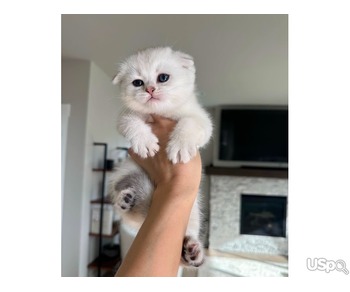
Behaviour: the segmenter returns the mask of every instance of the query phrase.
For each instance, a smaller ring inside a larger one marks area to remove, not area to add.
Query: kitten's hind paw
[[[190,236],[186,236],[184,239],[183,243],[182,256],[182,261],[186,264],[191,266],[198,267],[204,263],[204,250],[201,243],[197,240]]]
[[[134,207],[135,205],[135,199],[136,195],[134,190],[131,188],[130,188],[120,191],[115,201],[117,206],[122,210],[124,211],[128,211]]]

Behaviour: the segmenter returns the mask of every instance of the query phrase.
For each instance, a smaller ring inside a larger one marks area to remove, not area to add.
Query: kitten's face
[[[119,73],[112,82],[120,84],[122,98],[127,107],[133,110],[145,113],[157,113],[161,114],[167,112],[175,111],[178,106],[186,102],[194,96],[195,84],[194,86],[195,76],[195,70],[192,58],[184,53],[172,51],[170,48],[152,48],[141,52],[128,58],[122,65]]]

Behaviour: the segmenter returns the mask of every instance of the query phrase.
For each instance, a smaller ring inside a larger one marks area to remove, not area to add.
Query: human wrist
[[[183,199],[193,201],[196,197],[198,193],[199,189],[199,183],[189,180],[178,179],[174,178],[174,179],[167,181],[163,181],[158,184],[157,185],[154,191],[154,199],[158,198],[163,201],[175,200],[180,199],[180,201],[185,200]]]
[[[167,188],[171,190],[181,190],[194,191],[198,191],[200,183],[201,177],[195,174],[188,176],[178,172],[179,173],[173,174],[163,179],[158,181],[156,185],[156,188]]]

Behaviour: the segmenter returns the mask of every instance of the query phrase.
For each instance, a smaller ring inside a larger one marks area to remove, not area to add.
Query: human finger
[[[172,119],[158,115],[154,114],[151,114],[152,120],[153,118],[153,123],[160,124],[163,126],[171,125],[176,123],[177,122]]]

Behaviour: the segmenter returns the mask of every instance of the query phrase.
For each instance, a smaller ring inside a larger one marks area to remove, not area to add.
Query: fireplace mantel
[[[288,169],[264,168],[248,168],[243,167],[241,168],[221,167],[207,166],[205,169],[205,173],[208,175],[215,175],[238,176],[250,177],[271,178],[280,178],[287,179],[288,177]]]

